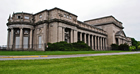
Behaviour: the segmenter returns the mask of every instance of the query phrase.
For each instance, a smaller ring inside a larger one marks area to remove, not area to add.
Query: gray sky
[[[0,45],[6,45],[7,43],[7,25],[6,27],[7,20],[9,16],[9,14],[11,14],[14,12],[21,12],[36,13],[45,9],[51,9],[55,7],[57,7],[72,13],[78,16],[78,20],[83,21],[87,20],[92,19],[98,18],[111,15],[115,17],[117,19],[122,22],[124,27],[124,31],[126,35],[126,36],[135,38],[136,40],[140,41],[140,34],[139,30],[140,26],[140,0],[68,0],[70,1],[66,0],[0,0]]]

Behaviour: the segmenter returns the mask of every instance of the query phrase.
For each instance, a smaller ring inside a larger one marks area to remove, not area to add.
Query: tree
[[[137,47],[139,45],[138,42],[139,41],[137,41],[133,38],[131,38],[132,43],[132,47],[133,46]]]

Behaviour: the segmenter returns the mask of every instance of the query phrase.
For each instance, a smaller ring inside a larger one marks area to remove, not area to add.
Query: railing
[[[45,50],[46,46],[46,44],[30,44],[26,45],[7,45],[9,46],[6,45],[1,47],[0,50],[5,49],[7,51],[36,51],[41,50],[41,51]]]
[[[4,45],[0,46],[0,51],[5,51],[7,47],[7,45]]]
[[[111,47],[99,46],[90,46],[93,50],[100,51],[112,50],[111,49]]]

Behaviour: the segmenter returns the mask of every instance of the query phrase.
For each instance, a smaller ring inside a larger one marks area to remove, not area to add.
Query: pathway
[[[40,59],[53,59],[62,58],[66,58],[79,57],[93,56],[98,56],[111,55],[119,55],[132,54],[136,54],[140,53],[140,52],[121,52],[119,53],[107,53],[93,54],[84,54],[70,55],[39,55],[25,56],[0,56],[0,60],[27,60]]]

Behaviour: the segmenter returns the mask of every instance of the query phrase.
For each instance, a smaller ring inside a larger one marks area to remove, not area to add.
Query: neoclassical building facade
[[[126,36],[123,30],[124,27],[123,27],[121,22],[116,19],[112,16],[109,16],[95,19],[89,20],[82,22],[78,20],[77,19],[77,15],[71,13],[61,9],[57,8],[55,8],[48,10],[44,10],[35,14],[26,13],[22,12],[18,13],[13,13],[12,16],[10,14],[7,25],[8,27],[7,49],[8,50],[30,50],[45,51],[46,44],[49,42],[49,43],[53,43],[63,41],[67,41],[65,42],[71,43],[79,41],[83,41],[89,45],[93,50],[109,50],[108,46],[109,48],[112,43],[121,44],[128,43],[126,44],[131,45],[131,38],[127,37]]]

